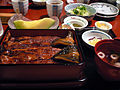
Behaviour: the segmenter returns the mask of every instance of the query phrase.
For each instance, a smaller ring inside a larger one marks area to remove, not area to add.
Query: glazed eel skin
[[[51,58],[62,49],[58,48],[56,48],[51,46],[51,43],[56,39],[60,38],[61,37],[53,36],[38,36],[32,37],[26,36],[22,36],[20,37],[11,37],[8,39],[4,41],[3,45],[4,49],[1,53],[0,58],[0,64],[54,64],[57,62],[54,62]]]

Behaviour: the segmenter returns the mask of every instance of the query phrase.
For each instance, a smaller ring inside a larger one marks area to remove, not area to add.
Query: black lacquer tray
[[[10,29],[8,27],[4,34],[1,40],[1,45],[2,45],[7,35],[7,33],[11,33],[12,38],[13,37],[30,36],[57,36],[62,38],[67,36],[70,31],[73,35],[74,41],[75,41],[75,45],[77,45],[80,56],[79,57],[80,63],[76,64],[71,63],[55,64],[0,64],[0,87],[36,87],[44,88],[55,87],[68,87],[83,86],[84,82],[85,84],[86,78],[84,72],[84,67],[85,65],[83,59],[82,48],[80,47],[79,49],[77,37],[75,31],[71,30],[48,30],[32,29],[26,30]]]

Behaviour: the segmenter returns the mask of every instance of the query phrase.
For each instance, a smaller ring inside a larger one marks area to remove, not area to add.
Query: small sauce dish
[[[110,29],[111,30],[112,29],[112,25],[108,22],[104,21],[97,21],[96,23],[95,21],[95,26],[97,29],[106,33],[108,33]]]
[[[83,21],[77,20],[69,20],[67,23],[71,24],[75,29],[82,29],[86,27],[85,23],[81,22]]]
[[[69,16],[65,18],[64,21],[65,24],[69,24],[74,28],[79,30],[79,31],[85,28],[86,26],[87,28],[88,22],[85,18],[84,18],[76,16]]]

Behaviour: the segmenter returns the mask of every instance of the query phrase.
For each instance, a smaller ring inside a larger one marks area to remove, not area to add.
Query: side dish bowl
[[[65,6],[65,11],[67,16],[79,16],[84,18],[88,20],[89,21],[91,21],[94,17],[96,13],[96,9],[93,8],[93,7],[86,4],[78,3],[72,3],[74,4],[69,4]],[[80,7],[78,6],[85,6],[87,11],[89,12],[89,15],[86,16],[78,15],[70,13],[70,10],[72,10],[76,8],[76,7]]]
[[[90,31],[85,31],[82,35],[82,40],[90,47],[95,47],[95,44],[100,41],[104,39],[112,39],[111,36],[104,32],[97,30],[88,30]]]

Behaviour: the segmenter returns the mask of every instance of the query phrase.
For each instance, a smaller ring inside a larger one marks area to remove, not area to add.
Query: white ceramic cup
[[[4,31],[3,28],[1,20],[1,17],[0,20],[0,40],[2,36]]]
[[[55,16],[60,17],[63,7],[63,1],[61,0],[47,0],[46,3],[47,10],[49,18],[50,17]]]
[[[10,0],[12,1],[12,5],[15,12],[17,13],[21,13],[22,15],[26,15],[28,11],[29,4],[29,0]]]

